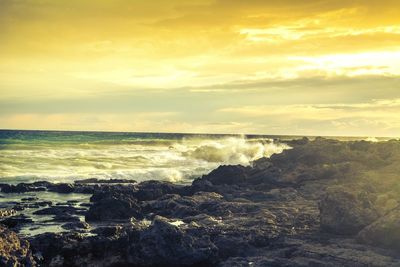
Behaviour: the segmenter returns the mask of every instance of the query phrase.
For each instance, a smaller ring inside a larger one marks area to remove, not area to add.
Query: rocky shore
[[[310,141],[305,138],[288,143],[293,148],[268,158],[263,158],[253,162],[252,166],[221,166],[210,173],[193,181],[192,185],[179,185],[166,182],[152,181],[137,183],[133,181],[88,179],[69,184],[55,184],[47,182],[39,182],[14,185],[0,184],[2,208],[0,214],[0,266],[7,266],[246,266],[400,266],[400,141],[395,140],[376,143],[361,141],[344,142],[320,138]],[[57,231],[28,235],[29,231],[40,230],[41,225],[57,227]],[[45,194],[58,194],[64,196],[58,203],[45,199]],[[19,200],[8,201],[11,196]]]

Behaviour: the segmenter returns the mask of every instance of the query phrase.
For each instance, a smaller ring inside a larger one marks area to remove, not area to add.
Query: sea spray
[[[42,180],[69,182],[78,179],[93,178],[108,179],[112,178],[125,179],[135,179],[139,181],[154,179],[159,180],[166,180],[177,183],[189,183],[193,179],[207,173],[222,164],[234,164],[249,165],[252,161],[262,157],[268,157],[275,153],[280,153],[289,146],[266,137],[224,136],[204,135],[164,134],[91,133],[51,132],[17,132],[9,131],[6,136],[0,131],[0,178],[2,182],[15,183]]]

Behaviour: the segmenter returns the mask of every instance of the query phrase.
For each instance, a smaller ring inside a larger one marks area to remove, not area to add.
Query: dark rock
[[[72,184],[68,184],[62,183],[60,184],[54,184],[49,187],[48,190],[54,192],[61,193],[65,194],[74,192],[74,186]]]
[[[213,184],[215,185],[228,184],[226,185],[238,184],[246,182],[248,178],[247,172],[250,168],[239,165],[222,165],[201,178],[209,181]]]
[[[169,182],[157,181],[151,180],[153,181],[146,181],[139,184],[138,187],[139,187],[137,191],[133,192],[133,196],[139,200],[139,201],[154,200],[158,198],[167,194],[185,194],[186,187],[181,185],[177,185]]]
[[[184,218],[188,216],[191,216],[202,213],[210,206],[218,206],[220,201],[223,197],[217,193],[211,192],[199,192],[191,196],[182,196],[175,194],[165,195],[156,200],[149,201],[142,205],[144,210],[143,211],[148,213],[151,212],[159,215],[177,218]]]
[[[89,224],[85,222],[77,221],[79,222],[72,222],[64,224],[61,227],[67,230],[85,230],[90,228]]]
[[[90,203],[80,203],[79,206],[84,207],[90,207],[94,204]]]
[[[67,203],[70,204],[76,204],[80,202],[77,200],[68,200]]]
[[[358,240],[363,243],[374,246],[379,246],[385,248],[392,249],[396,251],[400,254],[400,206],[389,213],[379,219],[372,224],[364,228],[358,235]]]
[[[260,267],[267,266],[276,267],[280,266],[287,267],[298,267],[313,266],[334,267],[338,266],[347,267],[362,267],[366,266],[383,267],[395,267],[399,266],[399,261],[395,258],[385,255],[366,247],[361,248],[357,245],[347,240],[337,240],[336,243],[326,242],[319,242],[311,240],[306,241],[297,239],[282,239],[274,243],[276,244],[267,250],[264,250],[256,255],[249,255],[246,257],[231,257],[217,265],[223,267],[240,267],[255,266]]]
[[[36,197],[27,197],[25,198],[21,198],[21,201],[27,202],[28,200],[30,202],[38,200],[38,198]]]
[[[103,179],[91,178],[87,178],[89,179],[77,180],[73,182],[76,184],[116,184],[137,183],[137,181],[132,179]]]
[[[291,146],[307,145],[310,141],[309,138],[305,137],[300,138],[302,139],[297,139],[286,141],[284,142],[287,144]]]
[[[129,246],[128,253],[134,260],[133,262],[141,266],[212,266],[217,260],[218,250],[210,240],[208,236],[200,236],[188,234],[183,230],[173,225],[165,218],[157,216],[149,228],[140,233],[139,239],[137,245]]]
[[[67,214],[59,214],[55,216],[54,216],[52,220],[50,221],[61,222],[80,222],[80,221],[79,217]]]
[[[34,221],[25,215],[16,215],[18,216],[9,217],[4,219],[0,221],[0,223],[8,227],[9,228],[15,228],[20,227],[25,224],[28,224],[33,222]]]
[[[85,217],[86,221],[98,221],[117,220],[130,219],[131,217],[140,218],[142,217],[141,210],[140,206],[137,204],[137,200],[131,196],[121,195],[117,196],[116,195],[103,198],[93,204],[89,209]]]
[[[36,202],[35,204],[40,207],[51,206],[53,204],[52,201],[38,201],[40,202]]]
[[[327,189],[326,193],[322,198],[319,205],[320,213],[320,221],[322,229],[328,232],[347,235],[356,234],[363,228],[377,219],[380,216],[377,210],[374,206],[368,193],[363,191],[357,191],[348,187],[336,186]]]
[[[2,184],[0,185],[1,191],[4,193],[23,193],[27,192],[44,191],[47,189],[43,187],[41,187],[35,186],[31,184],[29,184],[21,183],[16,185]]]
[[[83,208],[78,208],[70,206],[54,206],[52,207],[46,208],[39,210],[36,211],[32,214],[39,215],[66,215],[64,214],[72,215],[79,214],[77,215],[82,215],[84,214],[86,210]]]
[[[125,230],[121,225],[118,225],[114,226],[105,226],[96,228],[90,232],[97,234],[101,236],[107,237],[111,237],[120,236]]]

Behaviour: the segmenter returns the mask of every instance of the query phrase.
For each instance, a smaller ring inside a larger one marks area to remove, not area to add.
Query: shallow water
[[[42,192],[10,193],[6,194],[0,192],[0,209],[7,208],[12,208],[19,203],[32,203],[44,201],[51,201],[53,206],[58,204],[67,205],[78,207],[83,203],[90,203],[90,194],[79,194],[73,193],[67,194],[63,194],[52,192],[44,191]],[[48,207],[50,206],[44,206],[37,208],[31,208],[27,207],[20,211],[17,211],[16,215],[23,215],[33,220],[33,223],[21,224],[18,230],[18,233],[24,236],[31,236],[47,232],[63,232],[68,231],[60,227],[66,222],[61,222],[53,221],[54,215],[35,215],[34,212]],[[31,197],[37,198],[37,201],[23,201],[22,199]],[[75,215],[82,221],[84,221],[84,216],[80,215]],[[66,201],[77,201],[73,204],[69,203]]]

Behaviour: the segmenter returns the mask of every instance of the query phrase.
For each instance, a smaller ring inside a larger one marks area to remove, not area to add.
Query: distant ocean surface
[[[140,181],[152,179],[159,180],[165,180],[178,183],[189,183],[195,178],[207,173],[221,164],[236,164],[249,165],[252,161],[262,157],[268,157],[275,153],[280,153],[285,149],[290,148],[286,144],[275,141],[273,136],[200,135],[184,134],[89,132],[43,131],[24,131],[0,130],[0,183],[14,183],[44,180],[55,182],[71,182],[78,179],[92,178],[107,179],[113,178],[124,179],[133,179]],[[290,137],[281,137],[280,139],[290,139]]]

